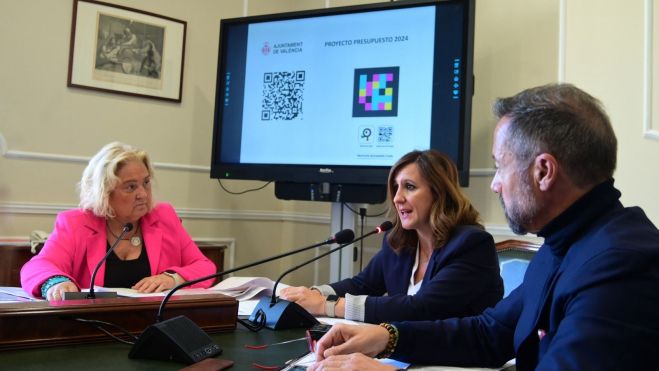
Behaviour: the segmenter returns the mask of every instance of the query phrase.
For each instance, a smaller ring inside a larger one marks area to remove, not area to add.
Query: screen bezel
[[[226,86],[225,76],[227,61],[226,44],[223,39],[223,35],[227,35],[227,28],[234,25],[246,25],[254,23],[336,15],[429,5],[434,4],[439,7],[448,4],[461,4],[464,9],[463,14],[462,35],[463,39],[461,72],[460,101],[459,115],[461,124],[457,127],[459,140],[456,153],[448,153],[457,165],[461,186],[469,185],[471,112],[473,89],[474,0],[411,0],[407,1],[390,2],[282,13],[226,19],[221,20],[214,121],[211,161],[211,178],[312,183],[349,184],[361,184],[382,185],[386,184],[390,166],[318,164],[311,165],[295,164],[276,164],[223,162],[220,158],[221,150],[222,117],[224,109],[223,100],[223,93]],[[436,130],[437,111],[433,108],[431,134]],[[441,145],[434,143],[432,138],[430,147],[442,151]],[[432,92],[436,92],[438,88],[434,87]]]

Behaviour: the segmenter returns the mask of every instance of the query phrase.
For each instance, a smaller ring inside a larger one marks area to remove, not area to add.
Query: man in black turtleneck
[[[616,164],[617,141],[608,117],[596,99],[572,85],[558,84],[528,89],[512,97],[497,100],[493,110],[499,119],[494,133],[493,156],[497,169],[491,187],[500,196],[510,228],[518,234],[535,233],[546,240],[528,267],[522,284],[494,307],[477,316],[430,322],[396,322],[382,326],[336,326],[318,343],[317,356],[321,361],[311,368],[318,370],[339,366],[387,368],[356,352],[374,356],[382,352],[391,353],[391,358],[418,364],[497,367],[515,357],[517,370],[633,370],[659,369],[659,232],[639,207],[624,208],[619,200],[621,193],[614,187],[613,174]]]

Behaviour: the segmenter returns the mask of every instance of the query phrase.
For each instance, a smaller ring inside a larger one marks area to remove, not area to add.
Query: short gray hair
[[[154,173],[148,154],[143,150],[118,142],[113,142],[106,145],[97,153],[92,157],[84,171],[78,186],[80,200],[79,207],[84,210],[90,211],[97,216],[108,218],[112,218],[115,216],[114,211],[109,204],[109,195],[116,187],[120,180],[116,174],[121,167],[128,162],[133,161],[143,162],[152,178]],[[149,204],[147,208],[152,209],[153,204]]]
[[[493,113],[500,119],[507,116],[511,122],[508,145],[521,166],[528,166],[534,157],[543,152],[553,155],[563,167],[575,185],[582,187],[596,184],[611,178],[616,167],[617,155],[617,140],[608,116],[604,110],[600,101],[571,84],[550,84],[525,90],[511,97],[497,99],[493,106]]]

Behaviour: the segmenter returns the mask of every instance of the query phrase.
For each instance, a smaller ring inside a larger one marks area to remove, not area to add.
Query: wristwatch
[[[335,295],[330,295],[326,297],[325,306],[325,312],[328,317],[335,317],[335,307],[338,302],[339,298],[339,296]]]

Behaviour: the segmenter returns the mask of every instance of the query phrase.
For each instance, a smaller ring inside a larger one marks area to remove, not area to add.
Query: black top
[[[149,261],[145,245],[143,244],[141,252],[137,259],[129,260],[121,260],[114,252],[107,258],[106,264],[104,287],[115,287],[130,288],[142,279],[151,275]],[[107,249],[110,249],[110,244],[108,242]]]

